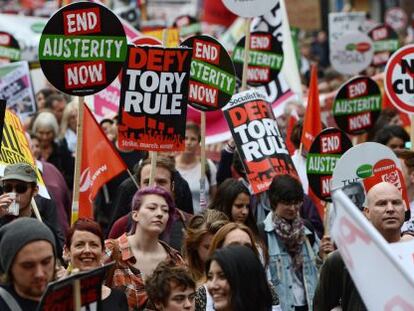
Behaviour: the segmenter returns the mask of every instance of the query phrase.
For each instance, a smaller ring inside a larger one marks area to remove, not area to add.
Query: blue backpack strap
[[[0,296],[5,302],[8,307],[13,311],[22,311],[22,310],[17,302],[9,292],[5,289],[1,287],[0,288]]]

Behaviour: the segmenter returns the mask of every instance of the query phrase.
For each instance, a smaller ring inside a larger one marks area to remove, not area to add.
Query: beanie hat
[[[53,248],[53,251],[56,257],[56,247],[54,235],[48,227],[37,219],[26,217],[21,217],[5,225],[0,228],[0,273],[8,274],[9,270],[16,255],[24,246],[32,242],[42,240],[50,242]]]

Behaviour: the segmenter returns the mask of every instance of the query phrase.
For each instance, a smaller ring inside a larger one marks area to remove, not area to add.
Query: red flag
[[[313,64],[311,71],[311,76],[309,88],[307,108],[305,113],[303,127],[301,141],[304,150],[309,151],[312,143],[315,138],[322,130],[321,117],[319,98],[318,82],[317,73],[317,66]]]
[[[127,167],[96,121],[88,107],[84,104],[83,139],[80,184],[79,211],[78,217],[93,217],[93,210],[92,201],[95,197],[101,187],[111,179],[127,169]]]
[[[286,132],[286,138],[285,140],[287,149],[288,149],[289,153],[292,157],[293,153],[294,155],[295,147],[293,143],[290,138],[294,127],[297,122],[299,119],[299,117],[295,109],[293,109],[287,121]]]

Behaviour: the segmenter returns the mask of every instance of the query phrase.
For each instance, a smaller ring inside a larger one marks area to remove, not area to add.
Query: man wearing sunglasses
[[[6,166],[0,185],[2,189],[3,194],[0,195],[0,227],[12,221],[17,218],[26,217],[36,217],[31,206],[31,201],[33,197],[43,222],[49,227],[54,234],[57,242],[57,246],[58,254],[62,254],[62,249],[64,237],[58,222],[56,205],[52,200],[46,199],[38,195],[37,177],[35,171],[31,165],[26,163],[17,163]]]

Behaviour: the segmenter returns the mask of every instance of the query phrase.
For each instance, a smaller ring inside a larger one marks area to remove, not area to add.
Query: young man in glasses
[[[37,195],[38,191],[36,172],[30,164],[24,163],[17,163],[6,166],[3,176],[0,183],[3,193],[0,197],[0,227],[12,221],[17,218],[26,217],[36,217],[31,205],[32,197],[36,203],[38,209],[43,222],[51,229],[55,236],[57,243],[58,254],[62,254],[62,248],[64,240],[64,236],[58,223],[56,211],[56,206],[54,202]]]

